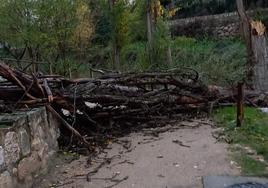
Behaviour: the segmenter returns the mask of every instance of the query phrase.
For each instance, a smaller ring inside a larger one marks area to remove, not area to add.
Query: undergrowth
[[[218,125],[224,128],[225,134],[228,140],[233,144],[237,144],[254,149],[258,155],[262,155],[267,163],[268,161],[268,115],[262,112],[258,109],[252,108],[249,107],[245,108],[245,119],[242,127],[236,127],[236,107],[226,107],[216,110],[213,116]],[[261,172],[266,174],[265,167],[266,165],[260,161],[257,161],[244,153],[241,150],[238,156],[234,157],[242,167],[243,172],[247,174],[261,174]]]
[[[227,39],[215,40],[207,38],[205,39],[198,39],[182,37],[176,37],[175,39],[171,40],[169,44],[171,48],[173,64],[168,64],[167,57],[167,44],[164,42],[158,41],[159,50],[157,48],[157,54],[160,58],[154,58],[153,63],[150,63],[150,58],[148,54],[148,47],[146,42],[139,42],[133,43],[124,47],[121,52],[121,61],[123,71],[151,71],[175,68],[185,67],[194,69],[198,71],[200,75],[200,79],[207,84],[223,85],[221,86],[231,85],[242,79],[245,72],[246,55],[245,48],[242,42],[237,39]],[[164,46],[160,43],[165,43]]]
[[[231,85],[236,82],[242,79],[245,71],[244,66],[246,62],[246,55],[245,48],[241,41],[237,39],[223,39],[219,40],[205,39],[198,40],[196,39],[181,37],[177,37],[172,44],[174,66],[190,67],[197,70],[199,72],[201,80],[207,84],[223,85]]]

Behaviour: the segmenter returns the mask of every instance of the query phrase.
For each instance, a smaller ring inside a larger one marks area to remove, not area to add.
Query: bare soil
[[[108,149],[94,159],[90,160],[91,164],[87,166],[88,157],[82,156],[77,160],[70,162],[61,162],[61,164],[55,165],[53,169],[47,176],[42,178],[42,181],[36,186],[42,188],[53,187],[76,188],[137,188],[202,188],[202,177],[209,175],[240,175],[239,168],[234,165],[228,154],[228,144],[217,142],[212,135],[213,129],[209,124],[212,122],[206,123],[187,122],[185,127],[177,129],[172,128],[165,132],[161,133],[157,136],[143,133],[152,133],[153,130],[142,131],[139,133],[132,133],[131,135],[121,138],[116,142],[110,144]]]

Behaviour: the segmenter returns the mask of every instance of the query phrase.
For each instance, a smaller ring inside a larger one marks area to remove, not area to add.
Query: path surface
[[[121,138],[119,143],[115,143],[111,144],[106,154],[99,155],[99,159],[92,160],[92,164],[90,167],[86,166],[88,157],[81,157],[80,159],[56,168],[56,170],[43,180],[41,187],[47,187],[54,182],[63,185],[60,187],[73,188],[112,188],[171,188],[202,188],[202,176],[209,175],[238,175],[239,171],[232,163],[229,157],[226,144],[217,142],[212,136],[213,129],[209,126],[204,124],[196,128],[190,128],[188,127],[162,133],[158,137],[144,136],[144,133],[134,133],[127,137]],[[84,175],[96,169],[100,164],[104,165],[95,173],[91,173],[87,181]],[[108,157],[112,160],[107,160]]]

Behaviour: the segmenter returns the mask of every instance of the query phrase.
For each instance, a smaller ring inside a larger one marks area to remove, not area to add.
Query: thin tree
[[[116,34],[117,33],[113,32],[112,37],[112,63],[113,69],[118,70],[119,70],[120,66],[120,56],[118,44],[117,37],[115,36]],[[110,11],[112,12],[116,2],[116,0],[108,0],[109,4]]]
[[[243,0],[236,0],[237,8],[239,16],[241,21],[242,31],[243,31],[242,35],[246,44],[247,54],[247,81],[249,86],[252,86],[252,83],[254,74],[253,69],[255,64],[255,60],[254,53],[252,47],[252,30],[250,20],[251,19],[247,16]]]
[[[152,44],[152,23],[151,8],[151,0],[147,0],[146,8],[146,12],[147,28],[147,37],[149,46],[153,45]]]

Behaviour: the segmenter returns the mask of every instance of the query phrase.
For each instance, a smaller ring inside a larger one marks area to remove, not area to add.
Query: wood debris
[[[61,133],[65,136],[62,140],[69,143],[71,138],[75,135],[74,141],[80,142],[92,149],[100,142],[108,144],[107,140],[112,140],[114,135],[122,135],[131,130],[149,127],[155,127],[175,119],[185,119],[189,116],[200,114],[200,112],[208,112],[212,105],[216,106],[235,102],[236,93],[231,91],[207,86],[200,82],[198,73],[191,69],[179,69],[162,72],[132,73],[118,74],[109,74],[93,79],[66,79],[58,75],[28,74],[12,68],[4,64],[0,64],[0,74],[6,81],[0,82],[0,90],[1,112],[7,112],[22,108],[27,108],[39,106],[47,106],[48,110],[62,121],[64,126],[61,129]],[[252,91],[246,93],[247,104],[261,105],[266,106],[266,97],[260,100],[260,94]]]

